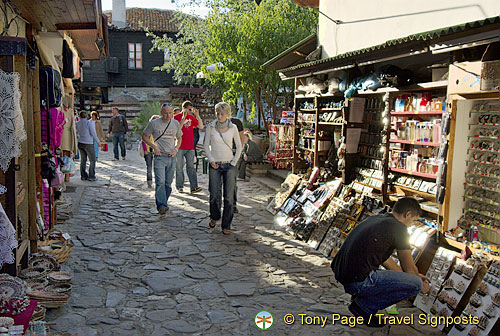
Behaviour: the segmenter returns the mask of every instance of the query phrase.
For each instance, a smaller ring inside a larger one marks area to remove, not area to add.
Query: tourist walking
[[[369,217],[352,230],[333,259],[331,266],[338,281],[343,284],[345,291],[352,295],[352,301],[348,308],[353,315],[363,317],[364,323],[373,327],[379,327],[384,326],[373,315],[377,314],[378,310],[384,309],[402,300],[415,296],[421,292],[425,294],[429,291],[428,280],[425,276],[419,273],[412,256],[407,227],[411,226],[418,219],[421,209],[417,200],[410,197],[404,197],[396,202],[391,213]],[[391,257],[394,250],[396,249],[401,268]],[[388,270],[378,270],[381,265]]]
[[[148,146],[144,141],[141,141],[141,144],[144,155],[145,163],[146,161],[147,175],[147,182],[148,188],[152,188],[153,164],[154,155],[152,147]],[[149,121],[151,121],[155,119],[161,118],[161,116],[159,115],[152,115]],[[149,140],[153,141],[154,140],[151,135]]]
[[[167,103],[162,105],[161,112],[161,118],[155,119],[150,121],[144,130],[142,136],[142,140],[153,149],[154,157],[155,191],[155,200],[157,209],[160,214],[165,214],[169,209],[168,204],[168,200],[172,190],[171,186],[176,168],[176,156],[182,141],[182,134],[181,127],[178,121],[173,118],[173,109],[171,105]],[[149,137],[152,136],[152,141]]]
[[[263,161],[263,152],[259,146],[253,141],[253,136],[250,130],[245,130],[243,138],[243,147],[242,156],[238,162],[237,169],[238,167],[238,179],[246,181],[246,169],[247,163],[255,163]]]
[[[231,118],[231,121],[237,128],[240,140],[243,144],[243,138],[244,128],[243,124],[240,119],[236,118]],[[235,174],[235,178],[234,197],[233,210],[234,214],[239,212],[237,206],[237,178],[238,174]],[[233,153],[237,152],[236,151],[236,148],[234,144],[233,145]],[[243,158],[239,157],[237,165],[237,168],[239,163],[242,159]]]
[[[176,169],[176,188],[178,192],[182,193],[184,184],[184,163],[186,166],[186,170],[189,180],[191,193],[195,193],[201,191],[201,189],[198,185],[196,168],[194,167],[195,159],[195,150],[193,129],[196,128],[203,129],[204,125],[198,111],[190,101],[185,101],[182,105],[182,112],[175,115],[174,118],[181,124],[182,130],[182,143],[176,158],[177,158]]]
[[[128,124],[126,118],[122,115],[119,114],[119,109],[113,106],[112,111],[113,115],[110,120],[107,135],[109,139],[112,134],[113,146],[114,160],[119,160],[119,156],[118,145],[120,146],[121,154],[122,159],[125,160],[126,156],[125,140],[125,136],[128,136]]]
[[[206,131],[204,145],[204,149],[210,165],[209,170],[209,179],[210,227],[214,228],[218,220],[222,218],[222,233],[227,235],[230,234],[231,223],[233,218],[234,212],[233,204],[234,200],[236,177],[237,171],[236,166],[242,151],[242,146],[237,127],[231,121],[231,108],[229,104],[222,102],[215,105],[215,110],[217,119],[211,123],[206,127]],[[224,193],[223,212],[221,217],[222,195],[222,189]],[[236,150],[233,154],[233,142],[236,146]]]
[[[76,128],[78,139],[78,148],[80,152],[81,159],[80,168],[80,174],[82,180],[96,181],[95,169],[96,161],[95,155],[94,146],[93,142],[96,141],[100,146],[100,141],[96,133],[95,129],[91,123],[87,118],[87,113],[84,111],[80,111],[80,120],[76,124]],[[86,168],[87,158],[88,158],[90,162],[89,166],[89,170],[87,174]]]
[[[92,111],[91,114],[91,120],[90,120],[94,127],[97,135],[101,143],[105,143],[105,137],[100,119],[100,117],[97,111]],[[94,140],[94,149],[95,153],[96,161],[98,160],[99,146],[100,148],[99,143]]]

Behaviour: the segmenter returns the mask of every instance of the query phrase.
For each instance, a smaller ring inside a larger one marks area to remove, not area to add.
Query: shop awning
[[[306,76],[305,75],[353,67],[356,64],[360,66],[395,58],[409,56],[425,52],[436,49],[443,49],[436,46],[448,43],[452,41],[459,41],[463,44],[485,41],[492,41],[493,37],[500,34],[500,16],[494,17],[443,28],[411,35],[404,37],[387,41],[381,44],[370,47],[352,51],[328,58],[296,65],[278,70],[283,79]],[[493,33],[484,35],[488,32]]]
[[[263,67],[268,67],[274,69],[280,69],[287,68],[301,64],[306,62],[306,56],[316,49],[317,43],[317,34],[313,34],[300,41],[288,49],[284,51],[270,60],[263,64]]]
[[[101,1],[93,0],[74,0],[70,1],[60,0],[46,0],[42,1],[24,0],[11,0],[19,9],[21,14],[36,30],[52,32],[59,31],[64,31],[72,37],[82,60],[96,60],[102,55],[108,55],[107,25],[102,14]]]

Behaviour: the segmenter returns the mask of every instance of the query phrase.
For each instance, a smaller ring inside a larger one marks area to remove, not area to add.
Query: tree
[[[134,125],[133,132],[137,134],[137,135],[141,135],[143,130],[145,129],[148,123],[150,118],[154,115],[160,115],[161,104],[158,102],[148,102],[141,104],[141,110],[138,114],[134,119]]]
[[[176,40],[166,37],[156,37],[152,33],[154,49],[167,49],[175,51],[168,62],[163,65],[162,69],[174,71],[174,78],[185,83],[195,83],[194,77],[198,71],[203,71],[208,80],[207,84],[222,91],[224,100],[233,103],[242,95],[247,98],[254,98],[262,117],[261,95],[265,97],[267,104],[273,107],[273,111],[277,114],[276,97],[280,95],[290,95],[293,91],[292,83],[282,81],[274,70],[263,68],[262,64],[314,32],[317,24],[317,11],[301,7],[290,0],[264,0],[258,7],[253,0],[208,0],[204,2],[210,9],[208,16],[203,20],[179,14],[180,25]],[[213,64],[222,64],[213,72],[207,72],[206,67]],[[201,3],[197,0],[193,0],[192,3]]]

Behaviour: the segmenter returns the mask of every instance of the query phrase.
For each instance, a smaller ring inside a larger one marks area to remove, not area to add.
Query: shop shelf
[[[373,186],[360,182],[356,180],[353,181],[353,182],[367,187],[379,190],[380,192],[382,188],[381,187]]]
[[[423,177],[432,179],[436,179],[437,177],[437,175],[427,173],[423,173],[419,172],[411,171],[405,169],[395,168],[389,168],[390,171],[406,174],[411,175]]]
[[[363,95],[364,94],[380,94],[388,92],[394,92],[417,91],[423,91],[433,89],[442,89],[447,88],[448,83],[447,79],[443,81],[427,82],[423,83],[413,84],[408,86],[396,88],[392,87],[386,87],[380,88],[375,91],[369,90],[360,90],[356,93]]]
[[[433,111],[425,111],[419,112],[421,111],[415,111],[411,112],[411,111],[398,112],[392,111],[390,112],[391,116],[395,115],[395,116],[399,115],[403,116],[420,115],[430,116],[437,115],[441,115],[446,112],[444,111],[440,111],[437,110]]]
[[[324,156],[328,155],[328,152],[330,151],[320,151],[316,153],[318,156]]]
[[[339,94],[320,93],[318,94],[309,94],[295,95],[295,98],[302,99],[306,98],[327,97],[332,97],[339,96]]]
[[[494,162],[492,163],[484,161],[467,160],[465,161],[468,163],[476,163],[490,165],[499,165],[500,163],[500,162]]]
[[[492,201],[493,200],[488,200],[481,198],[472,196],[464,195],[464,198],[468,199],[482,203],[490,205],[493,205],[500,206],[500,203]]]
[[[474,123],[468,124],[471,126],[500,126],[500,123],[482,123],[476,122],[478,123]]]
[[[486,152],[496,153],[500,152],[499,150],[495,150],[490,148],[490,149],[473,148],[469,148],[469,150],[475,151],[479,151]]]
[[[495,140],[500,139],[500,136],[487,136],[473,135],[469,135],[468,138],[472,138],[485,139],[493,139]]]
[[[382,143],[373,144],[370,144],[361,142],[358,143],[361,145],[370,146],[372,146],[381,147],[386,145]]]
[[[313,124],[316,122],[314,121],[308,121],[300,120],[302,121],[297,120],[298,123],[309,123]]]
[[[484,174],[474,171],[468,171],[467,174],[472,175],[484,177],[497,179],[500,180],[500,176],[499,176]]]
[[[413,193],[417,195],[422,196],[425,198],[435,198],[435,194],[433,194],[426,192],[421,191],[410,188],[409,187],[397,184],[393,184],[402,190],[407,191]]]
[[[500,219],[500,215],[492,215],[486,212],[482,211],[475,210],[470,208],[466,208],[468,209],[464,209],[467,211],[478,214],[491,218],[496,219]]]
[[[277,158],[274,158],[274,160],[291,160],[294,158],[292,157],[281,157]]]
[[[320,112],[325,112],[338,111],[342,111],[343,108],[320,108]]]
[[[315,152],[314,151],[313,149],[312,149],[298,146],[296,147],[302,150],[309,151]]]
[[[500,113],[500,109],[499,111],[494,110],[496,111],[476,111],[473,110],[469,112],[472,113],[482,113],[489,114],[496,113]]]
[[[414,145],[430,146],[434,147],[438,147],[441,145],[440,143],[428,142],[415,141],[405,140],[394,139],[390,139],[389,142],[394,143],[398,143]]]
[[[327,122],[319,122],[319,125],[323,125],[338,126],[343,126],[343,123],[339,123]]]
[[[473,184],[465,182],[464,185],[467,186],[478,188],[483,190],[488,191],[500,193],[500,190],[488,187],[483,186],[479,184]]]
[[[303,135],[299,135],[299,137],[306,138],[315,138],[315,136],[309,136]]]
[[[299,109],[299,112],[316,112],[316,109]]]

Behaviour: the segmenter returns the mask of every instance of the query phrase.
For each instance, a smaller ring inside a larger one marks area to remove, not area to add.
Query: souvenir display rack
[[[267,159],[272,162],[274,167],[278,169],[285,168],[291,168],[293,161],[293,144],[294,140],[293,135],[293,126],[284,124],[270,124],[269,127],[269,149],[267,155]]]

